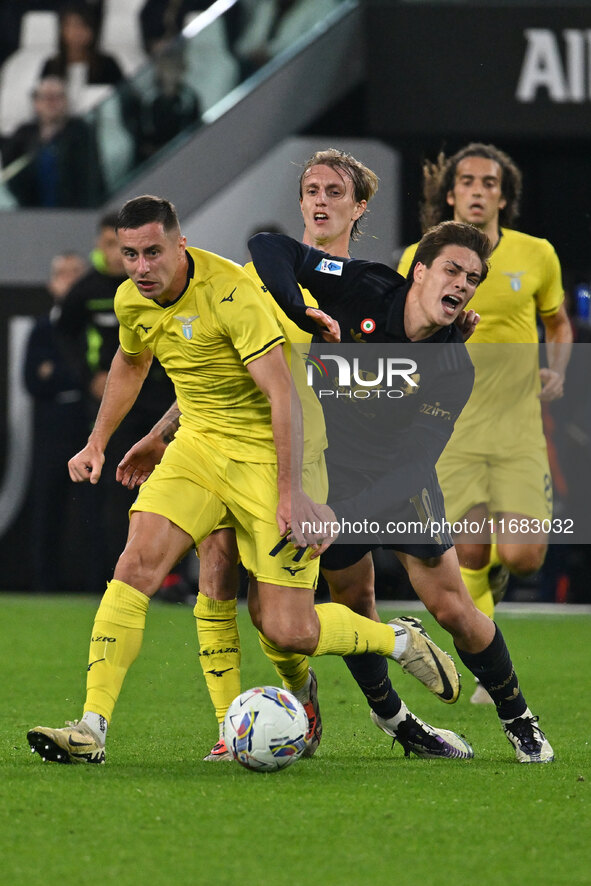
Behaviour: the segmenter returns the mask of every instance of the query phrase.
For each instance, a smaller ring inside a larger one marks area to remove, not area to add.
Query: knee
[[[489,564],[490,558],[490,545],[484,544],[458,544],[456,548],[459,562],[462,567],[473,570],[479,570],[484,568]]]
[[[274,618],[270,620],[263,620],[262,630],[266,637],[282,650],[308,655],[312,654],[318,645],[319,637],[319,627],[309,622],[292,623],[278,618]]]
[[[503,564],[509,569],[511,573],[521,577],[525,577],[534,573],[540,569],[544,562],[547,546],[543,544],[509,545],[499,548],[499,558]]]
[[[151,555],[149,551],[133,548],[126,548],[120,556],[115,567],[114,578],[124,582],[134,588],[152,597],[160,587],[164,578],[160,564]]]
[[[429,600],[428,609],[440,626],[455,638],[465,635],[470,632],[470,626],[477,611],[471,596],[463,583],[458,583],[458,587],[444,589]]]

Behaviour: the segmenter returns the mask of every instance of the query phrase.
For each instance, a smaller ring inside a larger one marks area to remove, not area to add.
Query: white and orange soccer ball
[[[277,771],[294,763],[302,754],[306,746],[305,736],[308,728],[308,719],[304,708],[294,695],[286,690],[270,686],[250,688],[232,701],[225,717],[223,731],[226,746],[235,759],[243,766],[251,770],[269,772]]]

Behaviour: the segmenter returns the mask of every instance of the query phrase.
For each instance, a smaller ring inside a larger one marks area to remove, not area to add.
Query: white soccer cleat
[[[503,729],[509,741],[513,746],[515,750],[517,761],[521,763],[548,763],[554,761],[554,753],[552,748],[541,729],[537,726],[538,717],[532,715],[528,708],[523,716],[508,722],[503,722]]]
[[[370,711],[371,720],[383,731],[391,736],[401,744],[407,757],[412,753],[423,759],[471,759],[474,755],[473,749],[464,738],[452,731],[431,726],[409,712],[404,720],[395,726],[392,721],[381,718],[374,711]]]
[[[95,735],[84,721],[67,721],[67,725],[61,728],[37,727],[27,732],[27,738],[32,752],[38,752],[44,762],[48,761],[66,764],[73,763],[84,763],[103,764],[105,760],[105,748],[99,744]]]
[[[395,659],[405,671],[413,675],[434,694],[444,702],[450,704],[457,701],[460,691],[460,684],[458,672],[451,656],[439,648],[430,637],[424,628],[420,619],[413,617],[403,616],[390,621],[389,625],[405,629],[408,638],[406,649],[400,657]]]

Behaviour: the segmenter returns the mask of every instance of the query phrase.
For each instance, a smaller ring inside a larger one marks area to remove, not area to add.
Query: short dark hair
[[[499,221],[502,226],[508,227],[512,226],[519,214],[522,188],[522,177],[521,172],[509,155],[492,144],[472,142],[462,148],[449,158],[442,151],[434,164],[428,160],[423,163],[423,200],[420,213],[423,231],[447,218],[453,217],[453,209],[447,202],[447,194],[453,190],[458,164],[467,157],[481,157],[496,162],[501,170],[501,190],[506,203],[505,207],[499,210]]]
[[[166,234],[175,229],[180,232],[180,225],[175,206],[166,199],[150,195],[143,195],[127,201],[119,211],[116,218],[116,229],[135,229],[154,222],[161,224]]]
[[[451,221],[444,221],[431,228],[424,234],[419,243],[407,278],[412,281],[415,267],[418,261],[429,267],[446,246],[455,245],[467,248],[476,253],[480,260],[482,268],[480,283],[485,280],[489,270],[488,259],[492,251],[492,245],[487,235],[472,225]]]
[[[355,202],[368,201],[377,193],[379,180],[376,174],[350,154],[334,148],[330,148],[325,150],[317,151],[306,161],[299,180],[299,195],[301,201],[303,194],[303,179],[311,167],[318,165],[326,165],[337,171],[341,176],[348,176],[352,181]],[[351,239],[355,241],[361,232],[360,227],[362,216],[354,222],[351,233]]]
[[[119,213],[116,211],[109,211],[102,216],[99,220],[97,227],[99,232],[106,228],[113,229],[117,228],[118,221],[118,217]]]

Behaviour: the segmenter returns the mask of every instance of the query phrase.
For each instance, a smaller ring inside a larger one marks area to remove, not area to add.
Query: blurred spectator
[[[89,85],[116,85],[125,78],[116,59],[97,50],[98,30],[95,14],[87,5],[74,3],[62,7],[60,11],[60,27],[59,50],[57,54],[46,61],[42,69],[41,77],[54,76],[62,78],[66,83],[70,106],[74,111],[79,110],[85,87]]]
[[[143,42],[146,52],[151,55],[156,54],[170,44],[181,32],[187,15],[191,12],[198,13],[208,8],[211,4],[208,0],[146,0],[140,12],[140,22]]]
[[[64,253],[53,257],[47,289],[54,303],[51,311],[37,320],[28,341],[24,370],[26,387],[34,399],[34,422],[32,484],[32,528],[31,537],[34,541],[31,552],[33,575],[32,588],[36,591],[64,590],[66,586],[63,569],[64,553],[64,502],[73,496],[67,466],[67,459],[84,444],[89,431],[80,376],[64,353],[52,322],[60,304],[71,286],[84,274],[87,266],[82,257],[74,253]]]
[[[91,256],[93,267],[71,289],[62,303],[57,325],[70,354],[71,360],[75,362],[90,398],[92,418],[96,412],[102,396],[111,360],[118,346],[118,325],[113,309],[113,299],[118,286],[126,279],[120,253],[115,229],[116,223],[116,213],[107,213],[99,221],[95,248]]]
[[[288,48],[297,40],[310,32],[320,20],[339,5],[339,0],[241,0],[244,22],[241,36],[235,42],[233,48],[241,63],[243,76],[248,76],[280,52]]]
[[[47,11],[60,12],[63,5],[63,0],[19,0],[0,0],[0,65],[19,47],[22,17],[28,12],[37,11]],[[90,10],[94,15],[97,27],[99,28],[102,20],[103,0],[81,0],[80,5]]]
[[[35,119],[19,127],[14,134],[5,140],[2,150],[5,181],[21,206],[50,207],[88,207],[98,204],[103,191],[102,177],[98,160],[98,152],[93,131],[82,119],[70,116],[65,84],[62,79],[52,76],[40,80],[32,94]]]
[[[165,52],[155,58],[156,93],[152,100],[144,105],[142,112],[140,151],[141,160],[149,157],[181,132],[199,121],[201,115],[198,95],[182,80],[185,68],[182,55],[178,52]]]
[[[180,35],[190,13],[198,14],[211,6],[211,0],[146,0],[140,12],[140,23],[144,48],[148,54],[155,55],[165,48]],[[235,41],[239,38],[245,18],[242,6],[242,2],[238,2],[223,14],[223,23],[229,48],[232,49]]]

